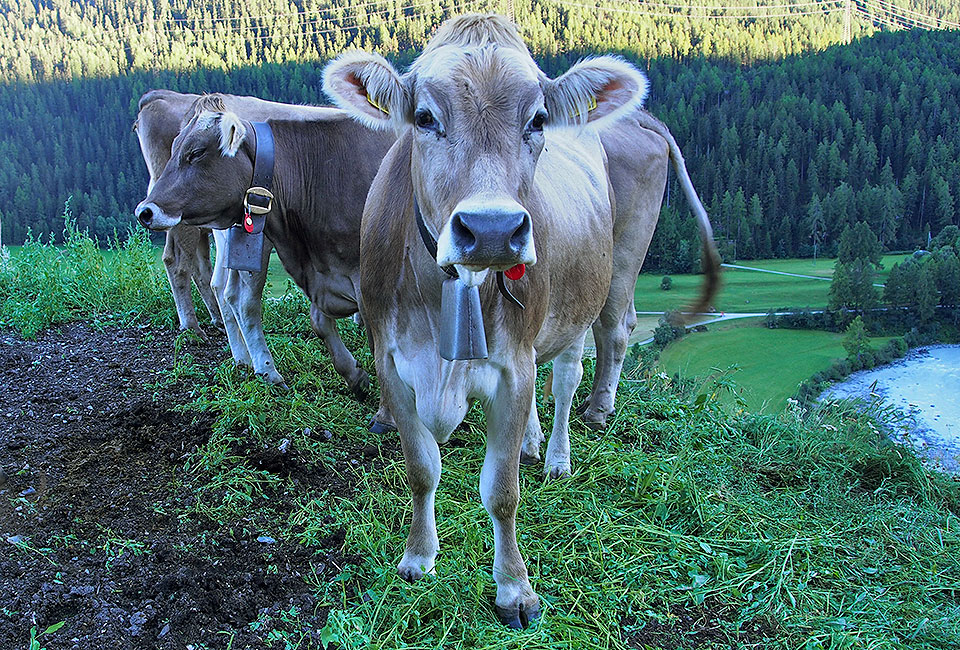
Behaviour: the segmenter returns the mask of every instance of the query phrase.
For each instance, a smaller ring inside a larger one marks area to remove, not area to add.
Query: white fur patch
[[[240,118],[235,114],[229,111],[219,115],[220,139],[220,150],[223,156],[232,157],[236,154],[245,139],[246,133],[246,129]]]

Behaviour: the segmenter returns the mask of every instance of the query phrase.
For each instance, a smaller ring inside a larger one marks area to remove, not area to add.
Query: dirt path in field
[[[211,415],[176,412],[172,407],[188,402],[188,386],[159,386],[160,373],[173,364],[174,333],[144,329],[96,329],[86,324],[74,324],[44,333],[35,341],[26,341],[8,332],[0,332],[0,631],[0,649],[27,650],[31,626],[43,629],[62,620],[65,627],[42,639],[44,648],[90,650],[142,648],[226,647],[231,633],[233,649],[251,645],[250,623],[259,619],[267,623],[296,606],[310,636],[323,627],[327,610],[319,607],[304,577],[311,575],[325,583],[335,578],[352,560],[342,555],[343,531],[332,530],[318,548],[260,538],[240,522],[222,526],[198,516],[186,516],[193,498],[181,484],[185,454],[211,437]],[[287,474],[295,487],[318,487],[347,496],[354,488],[328,476],[319,480],[311,468],[265,462],[266,469]],[[192,355],[212,372],[224,358],[224,340],[189,348]],[[276,497],[281,508],[294,497],[285,493]],[[303,645],[319,647],[319,636]]]

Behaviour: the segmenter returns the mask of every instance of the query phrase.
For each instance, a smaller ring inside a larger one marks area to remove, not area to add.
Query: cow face
[[[456,265],[461,278],[470,285],[482,282],[488,272],[536,262],[535,234],[529,212],[538,160],[545,145],[544,128],[575,126],[601,119],[642,101],[647,83],[640,72],[614,57],[600,57],[577,64],[557,80],[550,80],[538,69],[526,49],[489,42],[470,46],[454,43],[430,47],[402,77],[384,58],[356,51],[342,55],[325,69],[324,89],[341,108],[372,128],[410,129],[413,142],[411,168],[415,196],[428,227],[437,234],[439,266]]]
[[[183,127],[173,143],[170,158],[161,175],[151,187],[145,200],[137,207],[136,216],[143,226],[156,230],[166,230],[181,223],[218,228],[225,228],[240,222],[243,211],[243,200],[253,175],[253,152],[246,142],[246,136],[251,126],[230,112],[201,111]]]

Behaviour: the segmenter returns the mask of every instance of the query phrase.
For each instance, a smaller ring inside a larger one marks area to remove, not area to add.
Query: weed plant
[[[174,316],[172,299],[163,273],[156,263],[156,252],[144,229],[130,230],[122,241],[116,234],[106,245],[106,254],[100,247],[100,242],[90,236],[86,230],[79,230],[68,200],[64,212],[63,246],[54,245],[52,236],[45,240],[31,235],[16,255],[0,259],[0,327],[15,329],[30,339],[41,330],[55,324],[84,319],[103,325],[111,322],[122,325],[171,323]]]

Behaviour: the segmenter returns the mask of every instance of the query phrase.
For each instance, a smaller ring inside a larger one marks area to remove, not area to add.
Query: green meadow
[[[658,363],[668,374],[688,378],[698,378],[699,385],[707,385],[718,377],[728,377],[737,388],[750,411],[772,413],[782,410],[801,382],[829,366],[836,359],[847,356],[842,344],[843,334],[811,330],[769,329],[763,326],[761,317],[723,322],[711,327],[707,333],[692,333],[664,349]],[[884,336],[870,339],[874,349],[889,340]]]
[[[784,273],[813,276],[820,279],[810,279],[762,272],[728,268],[722,269],[722,286],[715,305],[719,312],[763,312],[789,307],[823,308],[827,303],[835,259],[821,258],[817,260],[805,259],[750,260],[736,263],[739,265]],[[669,292],[659,289],[663,274],[641,273],[636,286],[635,299],[637,311],[659,311],[683,309],[694,302],[701,286],[702,276],[694,274],[672,275],[672,288]],[[902,261],[907,255],[884,255],[882,268],[874,282],[882,284],[894,264]]]

